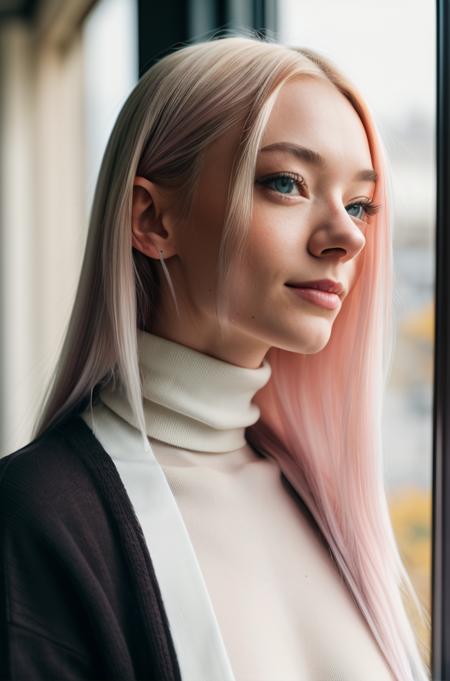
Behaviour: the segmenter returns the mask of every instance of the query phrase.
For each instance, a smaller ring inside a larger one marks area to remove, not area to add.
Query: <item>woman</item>
[[[1,459],[3,563],[2,678],[244,680],[408,681],[429,679],[400,596],[404,586],[421,609],[395,543],[383,482],[381,446],[381,399],[392,350],[392,257],[385,156],[372,116],[358,92],[331,62],[311,50],[289,47],[250,36],[233,36],[185,46],[160,60],[143,75],[122,109],[108,143],[97,184],[80,283],[63,351],[31,444]]]

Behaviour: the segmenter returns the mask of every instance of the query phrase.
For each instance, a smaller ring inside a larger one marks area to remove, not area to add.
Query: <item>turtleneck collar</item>
[[[257,369],[241,367],[211,356],[181,344],[139,329],[137,335],[139,364],[141,373],[144,399],[143,403],[147,435],[163,442],[186,449],[205,452],[222,452],[235,450],[245,445],[245,428],[259,420],[260,410],[252,401],[254,394],[270,380],[271,367],[266,358]],[[100,393],[101,401],[136,428],[136,422],[121,387],[108,385]]]

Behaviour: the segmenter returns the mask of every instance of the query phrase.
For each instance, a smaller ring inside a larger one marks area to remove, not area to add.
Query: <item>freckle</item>
[[[253,315],[250,317],[253,319],[255,319],[255,316]]]

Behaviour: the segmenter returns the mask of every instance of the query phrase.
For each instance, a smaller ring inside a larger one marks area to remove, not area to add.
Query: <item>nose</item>
[[[365,246],[366,240],[363,232],[364,228],[364,222],[358,223],[355,219],[350,216],[343,206],[341,207],[334,207],[331,211],[328,209],[327,215],[321,219],[316,228],[312,232],[308,244],[308,249],[310,253],[316,257],[322,257],[334,258],[344,262],[353,258],[359,254]]]

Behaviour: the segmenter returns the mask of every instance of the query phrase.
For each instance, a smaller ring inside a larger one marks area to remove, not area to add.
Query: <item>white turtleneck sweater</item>
[[[232,672],[237,681],[394,681],[370,630],[339,573],[325,545],[301,507],[281,479],[279,468],[273,460],[256,453],[245,441],[245,428],[257,421],[261,413],[251,398],[270,380],[271,368],[266,359],[257,370],[240,367],[155,335],[138,330],[138,351],[143,380],[144,410],[148,439],[180,511],[203,576]],[[100,395],[103,408],[107,407],[117,420],[137,428],[125,397],[117,386],[104,389]],[[129,495],[133,500],[133,484],[129,481]],[[194,681],[211,681],[206,671],[205,676]],[[183,625],[171,621],[172,630]]]

